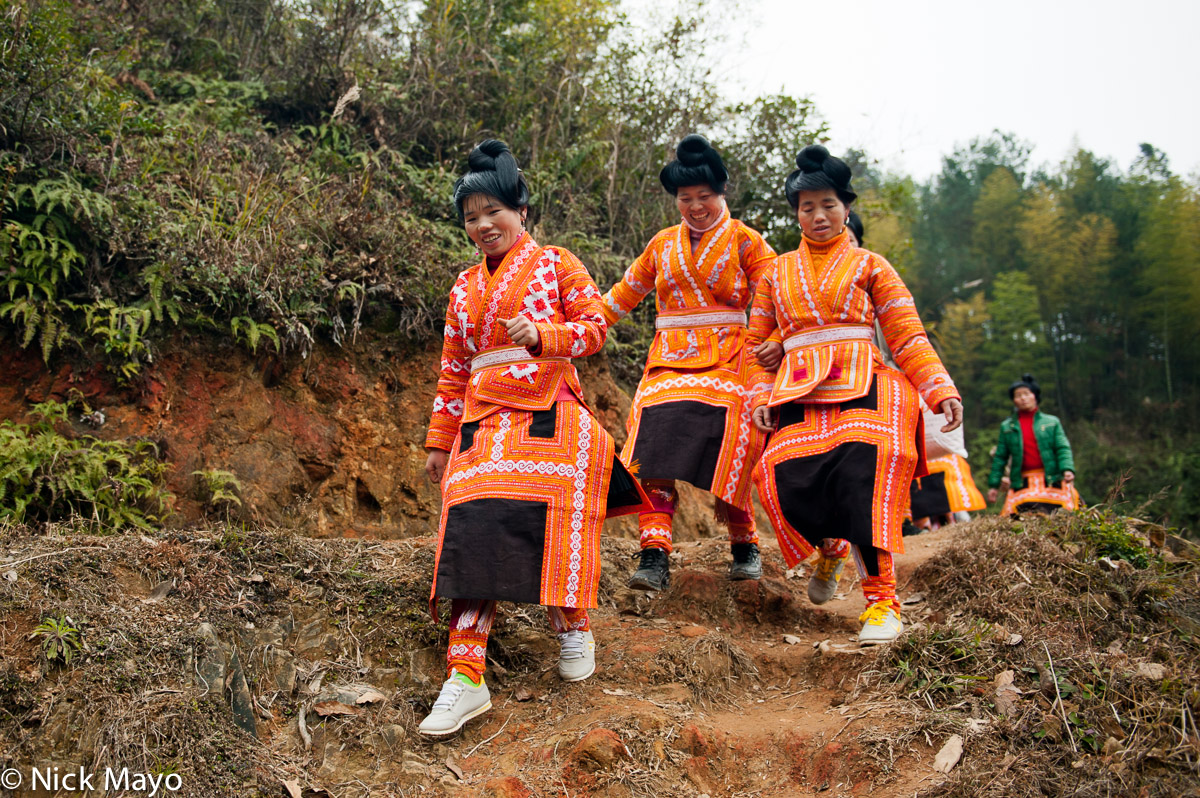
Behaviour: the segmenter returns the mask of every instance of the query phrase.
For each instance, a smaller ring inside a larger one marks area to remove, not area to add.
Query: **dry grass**
[[[96,772],[108,766],[142,772],[182,774],[184,796],[254,795],[256,783],[271,795],[280,779],[303,771],[311,756],[296,746],[262,745],[315,701],[307,686],[363,681],[391,669],[399,680],[408,678],[407,655],[440,642],[446,627],[431,622],[425,609],[432,555],[415,545],[393,544],[390,548],[354,541],[314,541],[285,534],[229,529],[168,533],[157,539],[141,536],[35,535],[21,527],[0,528],[0,573],[13,571],[17,578],[0,578],[0,617],[22,620],[0,637],[0,760],[6,763],[78,763]],[[236,647],[254,697],[260,741],[236,727],[221,696],[206,696],[196,676],[196,658],[205,646],[196,629],[203,621],[212,624],[223,643]],[[273,631],[291,623],[297,631],[312,618],[325,618],[334,632],[332,646],[295,658],[300,684],[295,692],[279,691],[268,676]],[[324,721],[308,715],[318,763],[323,736],[362,741],[386,724],[415,729],[413,707],[402,700],[366,707],[360,714]],[[80,633],[82,649],[69,667],[47,662],[27,633],[30,626],[50,616],[65,616]],[[174,579],[174,588],[159,602],[149,598],[154,587]]]
[[[1137,528],[1099,511],[1020,521],[982,519],[965,528],[960,543],[918,570],[912,584],[927,596],[922,619],[901,642],[878,655],[874,678],[886,691],[913,699],[945,732],[956,723],[960,731],[970,730],[962,763],[945,782],[922,792],[922,796],[1021,796],[1192,795],[1200,782],[1200,743],[1193,720],[1200,706],[1200,664],[1195,611],[1200,604],[1197,562],[1144,548],[1128,532]],[[997,710],[994,679],[1009,670],[1021,695],[1009,715]],[[1119,549],[1146,564],[1142,569],[1121,561],[1108,566],[1099,559]]]
[[[667,644],[651,678],[657,683],[679,682],[688,686],[698,701],[705,703],[731,699],[734,693],[743,691],[757,680],[758,669],[752,658],[726,636],[714,632],[692,640],[682,640]]]

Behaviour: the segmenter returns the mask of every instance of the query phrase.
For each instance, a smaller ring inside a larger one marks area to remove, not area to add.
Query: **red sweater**
[[[1018,417],[1022,433],[1023,445],[1023,460],[1021,467],[1022,472],[1043,468],[1043,463],[1039,450],[1033,423],[1035,411],[1029,412],[1018,412]]]

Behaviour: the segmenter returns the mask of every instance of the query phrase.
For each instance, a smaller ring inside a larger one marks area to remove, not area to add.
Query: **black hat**
[[[680,188],[698,185],[709,185],[717,194],[724,194],[728,175],[720,154],[714,149],[706,138],[698,134],[688,134],[676,147],[676,158],[668,163],[660,172],[660,180],[665,189],[674,196]]]
[[[796,163],[798,168],[789,175],[785,183],[785,192],[788,202],[794,210],[798,207],[798,196],[801,191],[833,189],[841,201],[847,205],[851,204],[857,196],[850,184],[852,174],[848,165],[840,159],[831,155],[824,146],[816,144],[807,146],[796,156]]]
[[[1014,397],[1015,391],[1019,388],[1023,387],[1029,389],[1034,395],[1036,400],[1040,401],[1041,389],[1032,375],[1028,374],[1024,374],[1019,381],[1012,383],[1008,391],[1010,400]]]

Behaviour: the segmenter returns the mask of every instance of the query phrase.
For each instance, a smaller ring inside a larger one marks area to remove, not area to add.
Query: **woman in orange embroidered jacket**
[[[847,540],[856,554],[867,604],[860,644],[891,641],[902,631],[891,554],[903,552],[902,523],[913,475],[925,473],[919,395],[945,415],[947,432],[962,423],[962,400],[927,337],[908,290],[890,264],[879,255],[850,245],[844,226],[854,198],[848,166],[819,145],[811,145],[797,156],[797,169],[786,180],[785,192],[804,234],[797,250],[781,255],[759,284],[751,316],[751,345],[760,344],[778,331],[784,339],[784,359],[775,376],[755,363],[752,385],[755,424],[772,434],[754,476],[789,567],[797,564],[825,541]],[[846,553],[825,551],[814,579],[824,579],[831,597]],[[878,319],[901,371],[888,367],[873,342],[874,321]]]
[[[750,473],[761,452],[764,437],[752,424],[745,391],[749,372],[746,310],[753,299],[757,280],[776,254],[757,232],[731,217],[723,199],[728,176],[719,153],[699,134],[686,136],[677,147],[676,156],[659,174],[664,188],[675,197],[683,221],[658,233],[624,275],[604,296],[604,313],[610,324],[618,322],[653,289],[657,307],[656,333],[630,413],[622,461],[639,475],[654,507],[640,515],[641,562],[630,581],[631,588],[662,590],[669,584],[668,555],[672,547],[672,522],[676,500],[675,480],[682,480],[716,495],[716,517],[727,524],[733,557],[730,579],[756,579],[762,576],[750,492]]]
[[[460,274],[452,289],[446,317],[440,375],[426,442],[428,475],[442,488],[442,506],[431,606],[441,597],[452,599],[446,683],[420,731],[431,738],[452,735],[469,719],[491,708],[483,677],[488,636],[499,600],[544,604],[561,644],[559,674],[566,681],[584,680],[595,670],[594,647],[587,610],[596,605],[600,569],[600,531],[605,516],[638,511],[645,499],[636,482],[615,457],[615,443],[582,402],[583,391],[571,360],[600,350],[607,332],[598,290],[583,264],[566,249],[539,246],[523,228],[530,194],[513,155],[503,143],[489,139],[471,151],[469,172],[455,184],[454,199],[470,238],[484,251],[483,260]]]

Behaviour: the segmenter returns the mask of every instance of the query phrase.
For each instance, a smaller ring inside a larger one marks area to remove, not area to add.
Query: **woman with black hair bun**
[[[605,518],[648,508],[636,481],[616,458],[614,442],[583,402],[583,392],[572,359],[599,351],[607,332],[599,291],[582,263],[565,248],[538,245],[524,228],[530,193],[513,155],[504,143],[489,139],[470,152],[469,171],[454,184],[454,203],[469,237],[483,253],[480,261],[457,276],[447,309],[440,372],[426,444],[428,477],[442,490],[442,507],[430,609],[435,618],[438,597],[451,599],[447,681],[419,731],[429,738],[447,737],[492,706],[484,675],[487,640],[500,600],[543,604],[560,642],[559,676],[566,681],[584,680],[595,671],[594,643],[587,610],[596,606],[600,568],[600,530]]]
[[[849,167],[818,144],[803,148],[784,189],[803,233],[798,249],[780,256],[759,284],[751,315],[751,346],[781,333],[785,357],[776,375],[756,363],[752,382],[754,424],[771,437],[753,477],[787,563],[792,568],[819,547],[822,554],[808,588],[811,600],[820,604],[832,597],[846,559],[852,551],[860,571],[867,607],[858,641],[865,646],[893,640],[903,631],[892,554],[903,552],[902,526],[913,476],[926,474],[919,396],[945,416],[945,433],[962,424],[962,400],[928,339],[909,292],[886,258],[850,244],[845,226],[854,199]],[[900,369],[889,367],[873,340],[877,318]]]
[[[865,228],[862,220],[857,212],[852,210],[848,212],[846,226],[851,246],[865,249]]]
[[[762,571],[750,492],[750,475],[765,439],[750,420],[746,382],[749,375],[746,313],[759,279],[776,254],[757,232],[731,217],[724,198],[728,175],[720,155],[702,135],[690,134],[678,144],[675,157],[660,171],[660,183],[675,199],[682,221],[657,233],[619,281],[604,296],[604,314],[611,325],[621,319],[652,291],[656,292],[657,328],[628,419],[628,440],[620,457],[638,475],[654,507],[639,515],[640,562],[628,585],[634,588],[659,592],[669,585],[668,555],[672,549],[672,525],[677,497],[675,481],[682,480],[716,495],[716,518],[727,525],[733,560],[728,574],[731,579],[759,579]]]
[[[999,436],[988,481],[988,503],[994,503],[998,497],[998,488],[1016,483],[1017,489],[1007,495],[1001,514],[1005,516],[1023,512],[1047,513],[1061,508],[1071,510],[1078,509],[1080,498],[1074,486],[1075,476],[1072,450],[1060,420],[1055,416],[1043,412],[1039,409],[1041,388],[1032,375],[1026,374],[1011,385],[1008,392],[1014,407],[1012,415],[1001,423]],[[1015,480],[1003,474],[1011,459],[1011,473],[1020,473]]]

